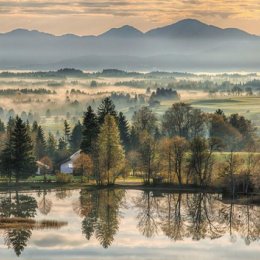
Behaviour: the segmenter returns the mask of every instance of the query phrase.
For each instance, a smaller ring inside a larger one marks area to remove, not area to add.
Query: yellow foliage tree
[[[116,179],[120,174],[124,166],[125,162],[125,152],[121,144],[120,137],[120,133],[114,116],[107,115],[103,124],[101,127],[100,132],[98,136],[98,147],[99,175],[97,181],[98,183],[110,185],[108,184],[114,184]]]

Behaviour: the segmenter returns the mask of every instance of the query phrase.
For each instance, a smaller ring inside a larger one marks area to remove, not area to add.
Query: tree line
[[[17,88],[19,89],[1,89],[0,91],[0,95],[3,96],[11,95],[15,95],[19,93],[24,94],[57,94],[57,92],[56,91],[52,91],[44,88],[32,89],[25,88],[21,89]]]
[[[259,155],[255,154],[258,148],[256,130],[251,121],[237,114],[226,116],[222,110],[218,110],[214,113],[205,113],[184,103],[174,103],[160,118],[147,107],[143,107],[134,113],[132,121],[128,122],[123,113],[117,111],[112,100],[108,96],[101,103],[96,112],[89,106],[83,117],[83,121],[78,123],[72,128],[65,119],[64,124],[64,134],[57,140],[51,132],[46,138],[42,127],[35,122],[31,125],[18,117],[10,119],[5,130],[2,134],[5,141],[1,154],[2,175],[6,176],[10,179],[15,176],[16,181],[35,173],[35,160],[39,161],[57,171],[61,162],[80,149],[81,153],[75,164],[75,172],[80,175],[95,180],[98,185],[114,184],[118,176],[125,177],[130,174],[141,176],[146,184],[161,182],[183,185],[193,185],[206,186],[211,184],[216,175],[221,176],[234,187],[243,184],[243,190],[250,191],[253,182],[255,187],[259,181],[254,179],[257,175]],[[225,158],[216,158],[216,152],[229,152]],[[239,158],[238,151],[248,151],[243,158]],[[236,178],[239,174],[241,181]],[[235,171],[235,164],[239,164]]]

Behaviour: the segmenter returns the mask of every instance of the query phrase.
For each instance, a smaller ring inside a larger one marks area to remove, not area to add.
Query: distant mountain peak
[[[52,35],[47,33],[41,32],[37,30],[30,30],[21,28],[17,28],[19,29],[16,29],[6,33],[6,35],[13,36],[17,36],[21,37],[20,36],[24,37],[33,36],[52,36]]]
[[[124,37],[139,37],[143,35],[143,33],[139,30],[132,26],[128,25],[124,25],[124,26],[117,28],[113,28],[104,33],[98,36],[101,37],[119,37],[117,38]]]
[[[206,25],[206,24],[197,19],[187,18],[189,19],[184,19],[179,21],[175,23],[175,25],[178,24],[187,24],[185,25],[195,24]]]
[[[238,29],[224,29],[217,27],[213,25],[209,25],[198,20],[194,19],[184,19],[170,25],[150,30],[146,34],[147,36],[161,38],[173,38],[177,39],[188,38],[198,38],[196,39],[203,38],[227,38],[251,37],[253,36],[248,33]]]

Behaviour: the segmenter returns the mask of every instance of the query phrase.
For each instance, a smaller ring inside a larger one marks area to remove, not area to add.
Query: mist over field
[[[260,37],[252,35],[238,29],[221,29],[217,27],[205,24],[197,20],[190,19],[186,19],[171,25],[154,29],[144,33],[131,26],[124,26],[120,28],[114,28],[98,36],[79,36],[71,34],[56,36],[46,33],[21,29],[14,30],[8,33],[0,34],[0,69],[58,69],[64,67],[70,67],[88,70],[100,70],[104,68],[115,68],[127,70],[144,70],[149,71],[156,70],[179,71],[190,71],[194,72],[203,71],[260,71]]]

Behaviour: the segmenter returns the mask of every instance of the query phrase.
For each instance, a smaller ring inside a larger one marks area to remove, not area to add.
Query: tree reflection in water
[[[222,237],[225,234],[229,233],[231,241],[235,241],[237,235],[241,236],[247,245],[252,241],[259,240],[260,234],[260,208],[256,206],[244,205],[236,205],[232,202],[227,204],[221,202],[218,195],[202,193],[190,194],[184,194],[180,193],[176,194],[168,193],[160,197],[154,196],[153,192],[146,191],[133,200],[134,208],[138,210],[137,217],[138,222],[137,226],[140,231],[145,237],[149,238],[155,235],[161,230],[166,236],[175,241],[182,240],[185,238],[191,238],[194,240],[198,240],[207,238],[214,239]]]
[[[33,229],[59,228],[67,224],[68,223],[53,221],[45,221],[37,222],[33,219],[36,216],[37,202],[34,197],[16,192],[13,194],[10,192],[9,194],[1,198],[0,205],[0,228],[3,232],[5,243],[9,248],[13,248],[17,256],[20,256],[22,252],[26,247],[29,240],[32,234]],[[44,212],[46,213],[46,208]]]
[[[52,206],[52,201],[50,199],[46,198],[48,191],[44,189],[41,193],[42,193],[42,198],[38,203],[38,208],[40,212],[44,215],[48,215],[50,213]],[[41,195],[40,193],[39,195]]]
[[[209,239],[216,239],[228,234],[233,243],[240,237],[244,240],[247,246],[254,241],[258,241],[260,237],[260,207],[249,205],[240,205],[236,204],[232,201],[227,201],[223,202],[221,196],[216,194],[198,193],[193,194],[177,193],[157,193],[150,191],[138,192],[140,191],[130,191],[125,197],[125,190],[108,188],[93,191],[81,189],[77,200],[73,204],[73,211],[82,218],[81,225],[81,230],[87,240],[89,240],[94,237],[98,240],[102,247],[107,248],[112,245],[115,236],[118,231],[123,210],[128,206],[131,211],[130,215],[135,214],[138,229],[142,235],[148,238],[163,234],[173,241],[178,241],[190,238],[194,240]],[[0,230],[2,230],[6,245],[14,250],[18,257],[26,247],[34,229],[53,228],[58,228],[67,224],[62,222],[52,221],[45,221],[39,222],[35,221],[37,205],[39,210],[44,216],[51,212],[53,204],[47,195],[47,191],[43,191],[40,195],[38,206],[34,197],[16,192],[3,195],[0,199]],[[52,196],[57,200],[63,200],[67,202],[73,194],[71,191],[59,190]],[[126,218],[130,217],[126,213]]]
[[[14,195],[10,194],[5,198],[1,198],[0,209],[0,216],[6,218],[34,218],[36,214],[37,203],[34,197],[26,195],[19,195],[17,191]],[[13,248],[17,256],[19,256],[26,246],[29,239],[32,233],[31,229],[26,229],[15,227],[17,228],[4,230],[5,242],[8,246]]]
[[[120,216],[120,208],[123,204],[124,195],[126,191],[117,189],[103,189],[94,191],[81,190],[79,200],[73,204],[74,211],[80,216],[84,218],[82,222],[82,232],[88,240],[94,235],[100,243],[104,248],[108,248],[112,243],[117,232],[119,228]]]

